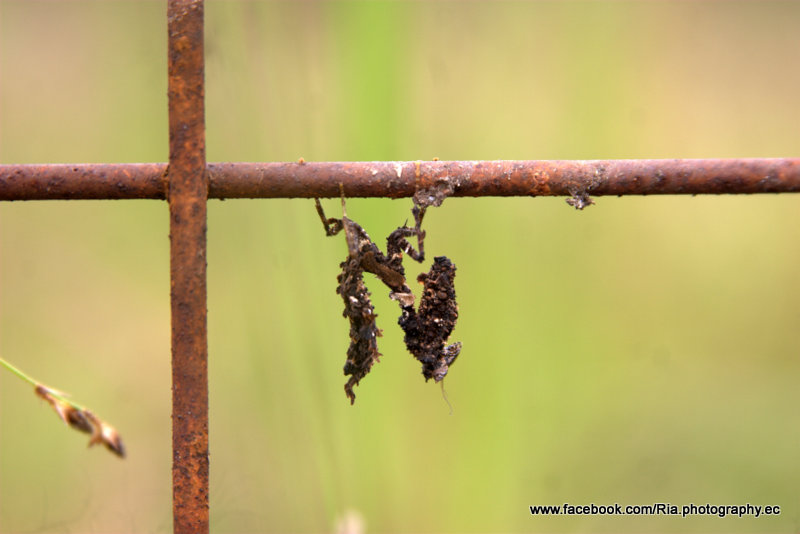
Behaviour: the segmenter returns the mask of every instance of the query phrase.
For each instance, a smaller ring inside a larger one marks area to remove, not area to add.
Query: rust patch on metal
[[[432,184],[425,187],[418,188],[414,193],[413,200],[415,207],[415,211],[421,211],[422,215],[427,207],[432,206],[436,207],[440,206],[446,198],[454,194],[460,183],[459,177],[452,177],[448,174],[438,175],[432,180]]]

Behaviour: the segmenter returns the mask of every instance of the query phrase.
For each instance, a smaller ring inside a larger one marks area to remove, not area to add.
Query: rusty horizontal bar
[[[166,199],[168,187],[166,174],[167,164],[154,163],[152,164],[46,164],[0,165],[0,200],[47,200],[92,199]]]
[[[168,85],[170,162],[168,175],[170,224],[170,250],[172,358],[173,531],[177,534],[201,534],[209,532],[209,466],[207,341],[206,226],[208,185],[206,174],[204,99],[204,0],[170,0],[167,7],[168,29]],[[147,183],[157,185],[152,192],[158,196],[165,195],[163,179],[154,182],[153,166],[144,168],[146,180],[133,181],[136,185]],[[109,182],[118,189],[119,183]],[[165,176],[163,167],[159,176]]]
[[[454,186],[453,196],[571,196],[578,192],[586,192],[593,196],[675,194],[736,194],[800,192],[800,158],[777,158],[773,159],[700,159],[622,160],[464,161],[213,163],[207,165],[210,198],[290,198],[335,197],[339,195],[339,183],[343,184],[347,197],[408,197],[418,190],[446,181]],[[0,165],[0,200],[165,198],[167,193],[167,168],[165,164],[126,164],[122,165]]]

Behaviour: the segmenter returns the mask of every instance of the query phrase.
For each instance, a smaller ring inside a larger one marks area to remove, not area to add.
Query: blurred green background
[[[210,201],[208,220],[212,531],[326,533],[347,517],[368,532],[784,532],[800,530],[799,304],[800,196],[598,198],[597,205],[578,213],[559,199],[449,199],[426,218],[428,255],[448,255],[458,266],[459,323],[451,339],[464,342],[463,352],[444,383],[453,414],[436,384],[425,383],[396,326],[397,308],[373,278],[368,280],[383,330],[381,361],[361,384],[352,408],[342,390],[348,331],[335,279],[346,250],[343,237],[325,238],[310,200]],[[800,4],[791,2],[208,2],[206,12],[208,161],[655,158],[797,156],[800,138]],[[0,203],[0,353],[35,377],[70,394],[118,427],[130,453],[124,462],[99,449],[86,450],[86,438],[66,428],[26,384],[0,371],[0,532],[168,532],[171,528],[168,206],[158,200]],[[0,163],[167,161],[166,2],[2,1],[0,5]],[[530,516],[528,505],[573,503],[778,504],[783,514],[771,518]],[[350,200],[347,211],[378,241],[409,216],[410,200]],[[329,216],[339,215],[338,201],[328,201]]]

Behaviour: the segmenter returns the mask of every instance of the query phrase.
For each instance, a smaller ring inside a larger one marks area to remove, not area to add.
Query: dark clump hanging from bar
[[[430,271],[419,276],[418,281],[424,284],[420,305],[415,309],[415,298],[406,281],[402,259],[405,254],[418,262],[424,261],[424,244],[425,232],[420,228],[427,205],[440,205],[444,195],[432,196],[430,202],[420,201],[415,195],[413,211],[415,227],[400,226],[388,236],[386,254],[379,249],[360,225],[347,217],[342,193],[343,218],[339,219],[326,217],[318,198],[315,205],[327,235],[335,235],[344,230],[348,247],[348,258],[340,264],[342,271],[338,277],[337,293],[341,295],[344,303],[344,316],[350,321],[350,341],[344,371],[350,377],[345,386],[345,391],[352,404],[356,398],[353,389],[380,358],[376,339],[382,334],[375,322],[376,315],[363,279],[363,272],[370,272],[379,278],[390,290],[390,298],[397,301],[402,311],[398,323],[404,331],[406,346],[413,356],[423,364],[423,374],[426,380],[432,378],[437,382],[441,381],[460,352],[461,344],[445,345],[455,325],[458,315],[454,286],[455,266],[447,257],[436,257]],[[417,236],[417,251],[407,238]]]
[[[418,310],[411,306],[403,307],[401,316],[398,322],[405,333],[405,342],[408,349],[423,366],[423,374],[427,380],[432,378],[439,383],[446,375],[450,367],[461,351],[461,342],[445,345],[455,326],[458,316],[458,308],[455,295],[454,280],[456,267],[446,256],[435,257],[430,271],[419,275],[418,280],[425,285]]]

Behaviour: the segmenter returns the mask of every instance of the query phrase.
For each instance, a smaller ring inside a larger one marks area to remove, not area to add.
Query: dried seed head
[[[72,428],[85,433],[93,433],[93,426],[87,419],[83,412],[71,406],[66,405],[67,408],[66,413],[66,421]]]
[[[36,386],[35,391],[36,395],[48,402],[57,414],[61,420],[76,430],[87,433],[92,431],[91,425],[86,419],[80,410],[60,398],[64,394],[55,390],[46,387],[40,384]]]
[[[35,394],[49,403],[59,417],[63,421],[72,428],[78,431],[91,434],[89,446],[102,442],[108,449],[122,458],[125,458],[125,449],[118,432],[110,425],[100,419],[88,410],[80,408],[63,399],[63,394],[40,384],[35,387]]]
[[[110,425],[98,418],[88,410],[84,410],[82,414],[92,423],[93,427],[92,436],[89,442],[89,447],[99,443],[104,444],[108,450],[123,458],[125,457],[125,450],[121,439],[117,431]]]

